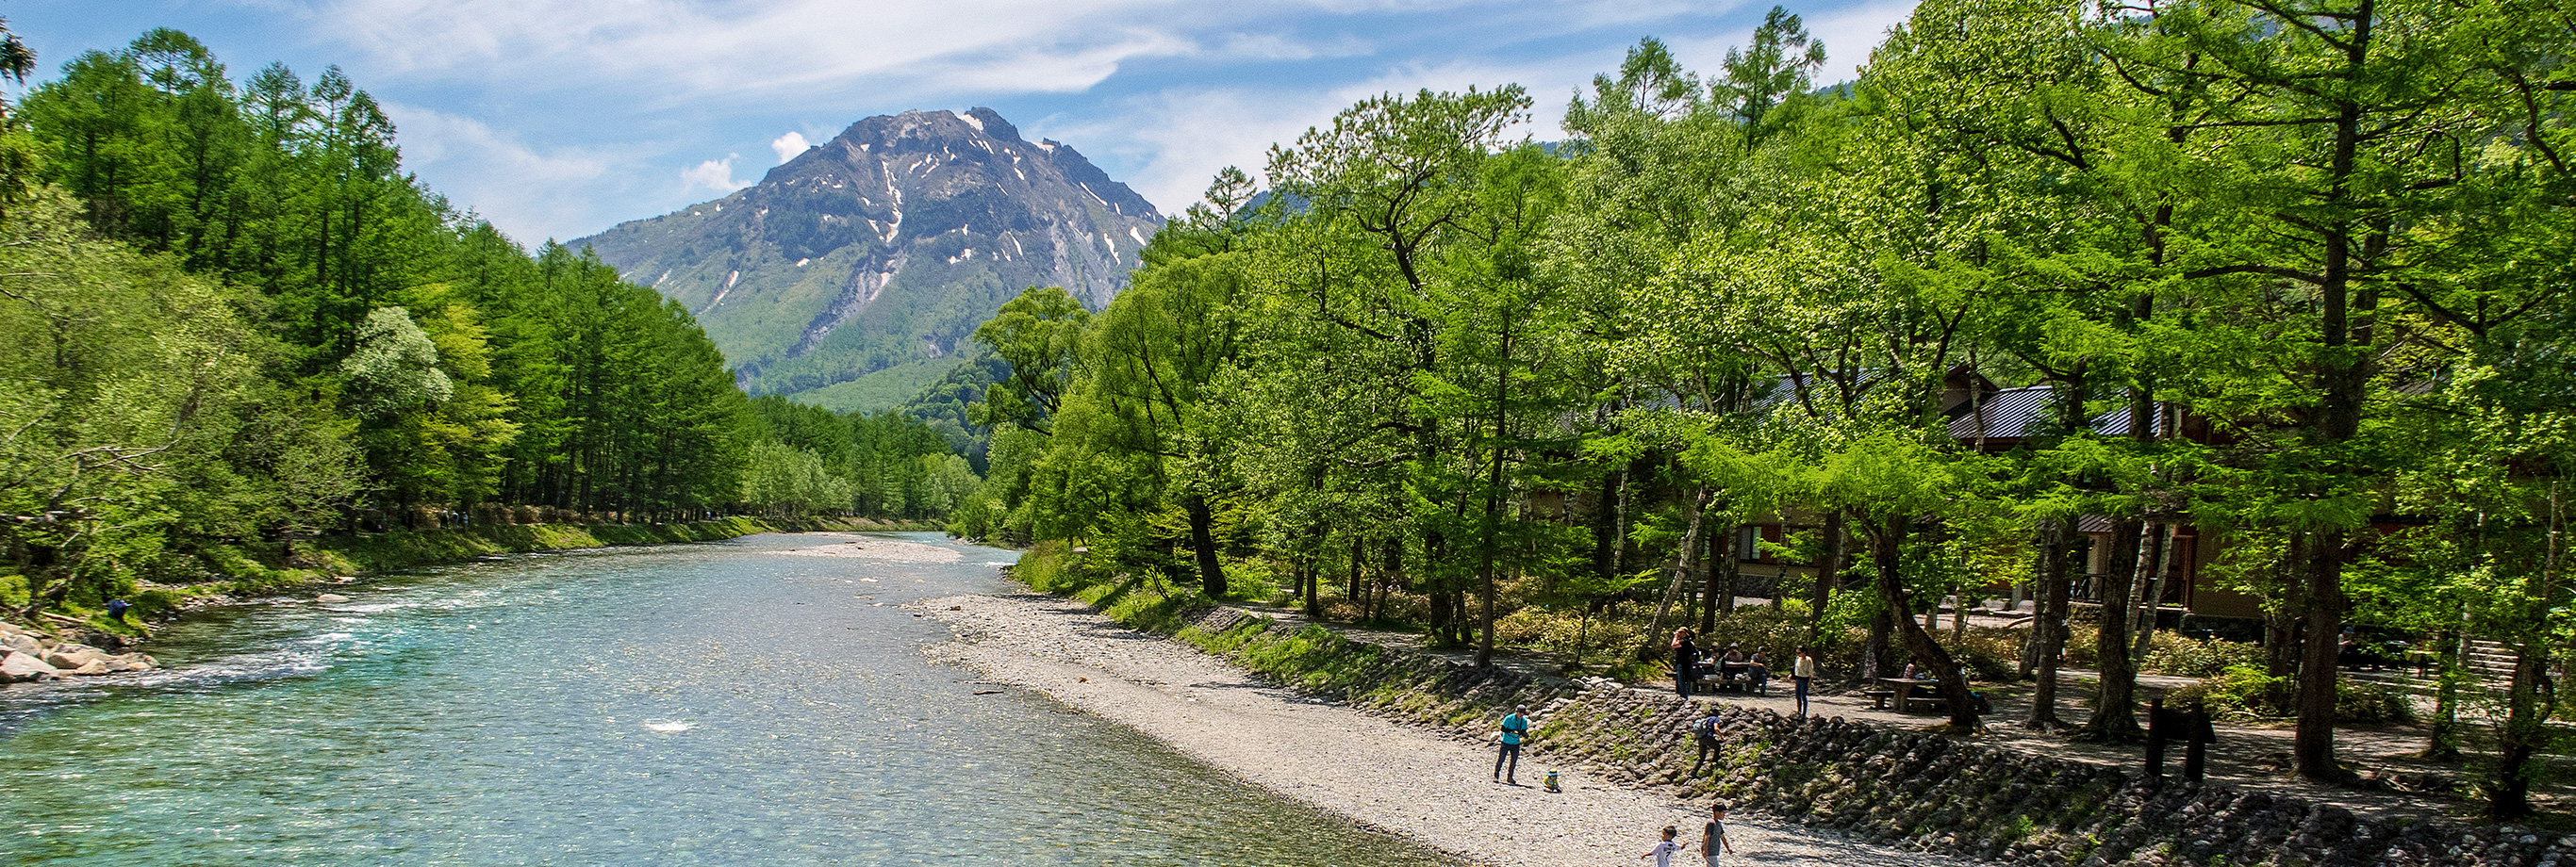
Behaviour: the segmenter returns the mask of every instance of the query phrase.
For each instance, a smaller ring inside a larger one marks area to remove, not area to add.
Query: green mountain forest
[[[375,100],[334,67],[308,77],[276,64],[240,78],[187,34],[155,29],[120,51],[81,54],[7,108],[0,136],[0,537],[8,552],[0,596],[32,618],[45,609],[88,610],[139,587],[251,576],[302,565],[299,543],[321,534],[533,521],[682,521],[715,515],[939,517],[977,485],[974,474],[941,434],[900,415],[850,416],[742,394],[690,313],[583,252],[548,243],[531,252],[404,172],[394,128]],[[36,71],[35,58],[10,36],[0,70],[22,84]]]
[[[2106,684],[2081,733],[2107,741],[2135,738],[2136,605],[2180,526],[2221,547],[2211,580],[2259,599],[2264,643],[2217,682],[2296,721],[2295,770],[2334,779],[2338,639],[2352,627],[2493,638],[2518,656],[2508,685],[2443,691],[2431,749],[2458,750],[2462,701],[2491,703],[2497,759],[2484,788],[2500,818],[2528,813],[2529,759],[2564,706],[2543,684],[2570,634],[2566,488],[2576,457],[2576,173],[2576,28],[2561,7],[2517,1],[2106,5],[2029,0],[1926,0],[1845,86],[1817,87],[1822,48],[1782,9],[1715,70],[1686,71],[1651,38],[1561,110],[1570,139],[1549,150],[1511,132],[1561,117],[1517,86],[1372,97],[1271,151],[1261,178],[1231,170],[1155,239],[1129,290],[1095,313],[1054,289],[1028,292],[976,335],[1011,368],[973,412],[996,425],[986,483],[951,519],[960,533],[1041,545],[1034,564],[1194,586],[1199,594],[1298,597],[1311,612],[1414,623],[1450,646],[1548,648],[1582,659],[1658,657],[1668,628],[1794,621],[1786,633],[1885,674],[1909,656],[1940,672],[1956,725],[1978,723],[1959,665],[1998,657],[1925,620],[1939,599],[1991,597],[2027,581],[2043,612],[2029,646],[1984,676],[2043,673],[2033,727],[2061,727],[2053,685],[2082,525],[2102,521],[2110,548],[2090,644]],[[1739,525],[1789,527],[1748,543],[1789,564],[1776,613],[1733,611]],[[1959,426],[1987,418],[1979,401],[2013,390],[2037,395],[2031,421],[2008,444]]]

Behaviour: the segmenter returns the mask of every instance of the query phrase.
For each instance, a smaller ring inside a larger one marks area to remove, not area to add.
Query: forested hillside
[[[692,315],[583,252],[550,243],[530,252],[403,171],[393,125],[376,101],[335,67],[308,78],[277,64],[239,78],[188,35],[159,29],[118,52],[81,54],[7,108],[0,140],[0,537],[7,545],[0,595],[30,616],[51,606],[85,610],[141,581],[182,582],[297,564],[296,541],[320,534],[534,520],[673,521],[721,512],[937,517],[976,481],[942,436],[907,418],[844,416],[746,399]],[[24,82],[36,64],[12,37],[6,74]]]
[[[1053,290],[1025,294],[977,336],[1012,365],[979,412],[998,422],[986,488],[954,521],[967,534],[1084,546],[1085,573],[1184,578],[1211,595],[1282,592],[1352,616],[1407,620],[1486,659],[1498,636],[1581,658],[1607,640],[1652,659],[1670,626],[1723,627],[1735,596],[1739,544],[1818,575],[1777,589],[1798,639],[1852,652],[1863,672],[1924,660],[1963,726],[1978,722],[1960,670],[1961,637],[1924,627],[1935,602],[2025,585],[2043,604],[2020,670],[2052,683],[2072,582],[2098,582],[2103,697],[2084,734],[2112,741],[2136,736],[2131,665],[2145,647],[2130,612],[2180,525],[2225,548],[2212,574],[2262,602],[2267,648],[2231,682],[2298,719],[2296,770],[2333,779],[2338,637],[2352,625],[2503,641],[2522,661],[2495,700],[2500,748],[2488,791],[2498,817],[2526,813],[2527,761],[2559,706],[2542,684],[2568,634],[2564,487],[2576,455],[2575,302],[2574,27],[2558,8],[2523,4],[2193,2],[2140,7],[2016,0],[1926,0],[1846,87],[1815,87],[1823,50],[1782,10],[1702,78],[1649,39],[1561,114],[1571,138],[1553,153],[1509,136],[1536,108],[1519,87],[1369,98],[1271,152],[1262,180],[1231,171],[1150,246],[1132,288],[1095,315]],[[1981,426],[1998,387],[2037,396],[2032,420],[2000,445]],[[2075,560],[2079,525],[2100,523],[2111,571],[2087,578]],[[2463,688],[2444,692],[2433,749],[2458,748]],[[2044,692],[2030,726],[2056,728],[2059,705]],[[1736,541],[1754,523],[1795,532]]]

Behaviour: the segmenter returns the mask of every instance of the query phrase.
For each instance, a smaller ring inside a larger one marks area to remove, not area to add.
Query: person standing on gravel
[[[1723,824],[1727,811],[1726,806],[1722,803],[1711,805],[1710,819],[1705,826],[1701,846],[1705,867],[1720,867],[1720,854],[1721,846],[1725,854],[1733,854],[1731,844],[1727,839]]]
[[[1678,830],[1676,826],[1665,826],[1661,832],[1661,839],[1647,852],[1640,855],[1640,859],[1653,858],[1657,867],[1671,867],[1671,859],[1674,854],[1684,851],[1685,847],[1676,841]]]
[[[1501,720],[1500,746],[1494,771],[1494,778],[1516,786],[1515,779],[1518,759],[1524,736],[1531,726],[1521,709],[1517,708]],[[1510,764],[1507,771],[1506,761]]]
[[[1809,698],[1812,682],[1816,675],[1816,664],[1811,654],[1811,648],[1802,645],[1798,650],[1792,668],[1792,678],[1795,686],[1796,716],[1803,718],[1809,714]]]

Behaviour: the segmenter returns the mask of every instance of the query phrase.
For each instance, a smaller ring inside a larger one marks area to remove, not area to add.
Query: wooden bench
[[[1889,701],[1896,695],[1894,689],[1864,689],[1861,694],[1870,698],[1873,702],[1873,708],[1881,710],[1887,709]]]
[[[1948,700],[1937,694],[1917,694],[1906,697],[1904,710],[1909,713],[1930,710],[1948,710]]]

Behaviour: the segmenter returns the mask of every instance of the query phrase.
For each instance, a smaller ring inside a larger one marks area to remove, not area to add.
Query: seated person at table
[[[1750,685],[1757,691],[1767,694],[1768,666],[1767,647],[1758,647],[1747,659],[1749,667],[1747,673]]]
[[[1927,667],[1919,659],[1908,663],[1900,676],[1901,679],[1910,680],[1929,680],[1933,679]]]

